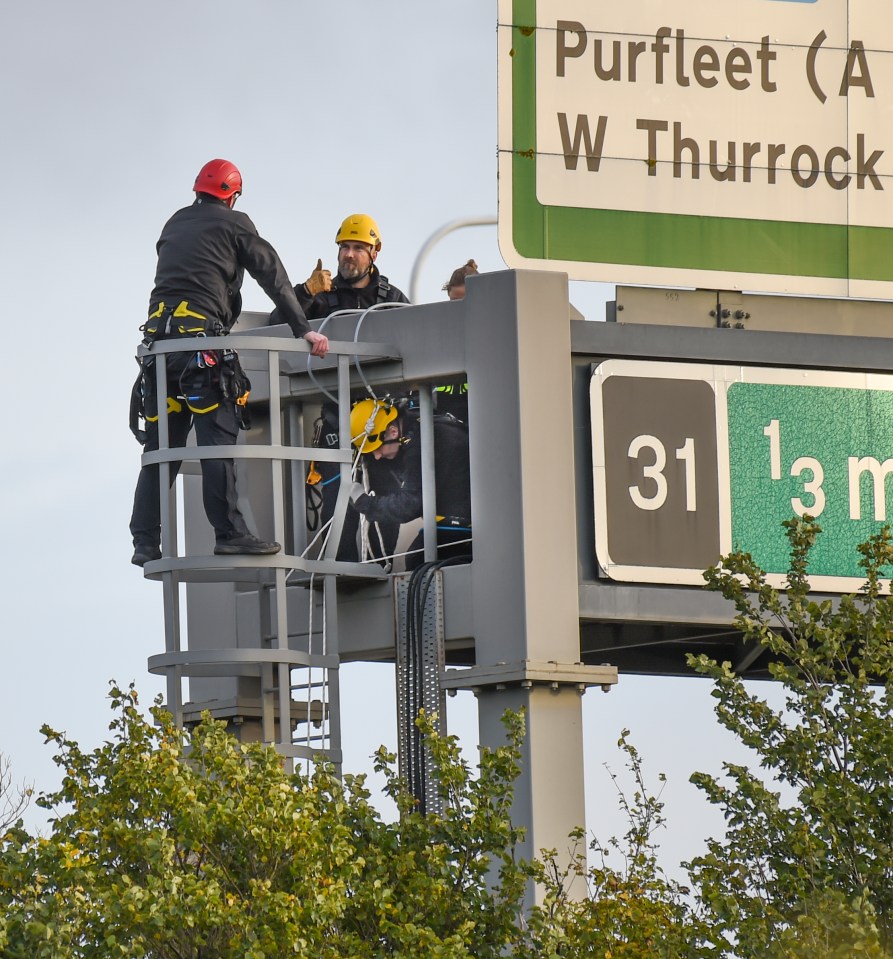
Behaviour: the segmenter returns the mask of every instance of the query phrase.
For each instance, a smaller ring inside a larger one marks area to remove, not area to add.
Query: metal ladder
[[[349,478],[352,458],[349,424],[351,357],[395,358],[395,347],[355,342],[331,342],[329,354],[337,357],[338,395],[341,419],[340,449],[330,450],[283,444],[280,355],[308,352],[303,340],[252,334],[160,341],[153,345],[160,396],[166,395],[165,355],[172,352],[233,348],[266,356],[266,372],[269,389],[269,443],[228,447],[169,449],[166,415],[159,418],[159,451],[143,454],[143,464],[159,463],[161,491],[168,489],[169,462],[221,458],[265,460],[269,463],[274,538],[287,548],[274,556],[177,556],[177,484],[161,497],[162,558],[143,567],[146,578],[162,581],[164,598],[165,652],[149,658],[149,671],[167,677],[167,706],[180,726],[198,718],[184,709],[182,679],[194,677],[246,677],[258,680],[259,701],[246,711],[250,721],[259,724],[261,740],[274,745],[291,766],[295,759],[308,762],[321,756],[341,771],[341,747],[337,597],[339,577],[385,578],[385,570],[374,564],[341,563],[334,558],[347,506],[347,483],[343,482],[330,532],[330,548],[314,560],[302,555],[307,540],[297,519],[286,530],[286,471],[290,469],[293,498],[301,498],[307,462],[325,460],[340,463],[342,479]],[[257,593],[259,643],[251,648],[239,643],[235,631],[217,648],[189,648],[183,641],[180,585],[194,583],[255,584]],[[244,704],[236,703],[221,718],[235,717]]]

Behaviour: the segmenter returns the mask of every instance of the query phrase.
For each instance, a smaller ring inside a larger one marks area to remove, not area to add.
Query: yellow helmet
[[[379,448],[382,444],[384,434],[388,427],[398,416],[398,408],[389,402],[375,399],[364,399],[355,403],[351,409],[350,424],[352,442],[356,449],[362,453],[369,453]]]
[[[365,214],[354,214],[347,217],[342,223],[336,235],[336,244],[346,241],[351,241],[367,243],[377,251],[381,249],[381,241],[380,234],[377,224],[371,217]]]

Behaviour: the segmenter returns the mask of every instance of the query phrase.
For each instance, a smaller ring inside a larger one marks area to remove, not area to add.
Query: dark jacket
[[[402,524],[422,516],[421,442],[417,422],[412,422],[406,429],[406,441],[393,460],[375,460],[370,456],[371,463],[367,464],[370,487],[377,495],[361,497],[356,506],[370,521]],[[469,449],[467,429],[449,416],[434,416],[435,494],[437,516],[460,518],[470,525],[471,518]]]
[[[392,302],[409,303],[408,299],[403,292],[389,284],[387,277],[383,276],[373,263],[370,272],[370,283],[364,287],[358,288],[353,287],[337,276],[333,280],[333,290],[311,296],[306,291],[302,283],[293,289],[299,302],[308,318],[313,320],[322,319],[339,310],[366,309],[379,302]],[[284,322],[282,318],[277,318],[278,310],[270,318],[271,324]]]
[[[165,225],[157,244],[158,262],[154,288],[150,300],[149,313],[154,315],[163,301],[170,308],[185,300],[189,305],[189,309],[219,321],[228,333],[241,311],[241,287],[246,270],[274,302],[280,315],[280,322],[287,322],[297,338],[311,330],[281,260],[271,245],[259,236],[251,219],[244,213],[231,209],[224,201],[202,194],[192,205],[176,212]]]

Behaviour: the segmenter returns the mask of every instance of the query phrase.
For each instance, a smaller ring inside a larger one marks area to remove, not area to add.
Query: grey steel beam
[[[767,295],[724,290],[668,290],[650,287],[626,287],[618,286],[612,319],[620,323],[642,323],[674,326],[721,327],[753,330],[821,334],[846,334],[852,336],[873,336],[887,338],[893,336],[889,302],[833,298]]]
[[[580,688],[596,677],[580,661],[576,550],[576,519],[572,417],[571,343],[567,278],[559,273],[508,272],[468,277],[466,328],[474,550],[472,601],[477,666],[465,672],[463,682],[478,689],[481,744],[493,747],[505,740],[501,717],[505,708],[526,709],[527,734],[513,808],[516,822],[527,830],[523,855],[533,856],[543,848],[556,848],[562,861],[568,862],[568,837],[573,829],[585,826]],[[563,667],[563,678],[542,683],[529,666],[550,661]],[[493,669],[505,663],[521,664],[509,680]]]
[[[589,322],[572,322],[571,347],[575,357],[586,355],[593,361],[606,357],[685,361],[694,362],[746,363],[755,365],[864,371],[889,371],[889,339],[865,336],[805,334],[801,332],[772,332],[734,329],[699,329],[692,327],[666,327],[649,325]]]

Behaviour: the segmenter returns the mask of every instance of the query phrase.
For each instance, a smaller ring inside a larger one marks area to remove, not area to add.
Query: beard
[[[341,279],[348,283],[353,283],[363,278],[368,272],[370,267],[364,267],[356,263],[339,265],[339,275]]]
[[[338,267],[338,272],[339,278],[347,284],[352,285],[363,280],[371,271],[373,260],[371,255],[365,255],[362,253],[355,253],[350,260],[346,261],[339,260]]]

